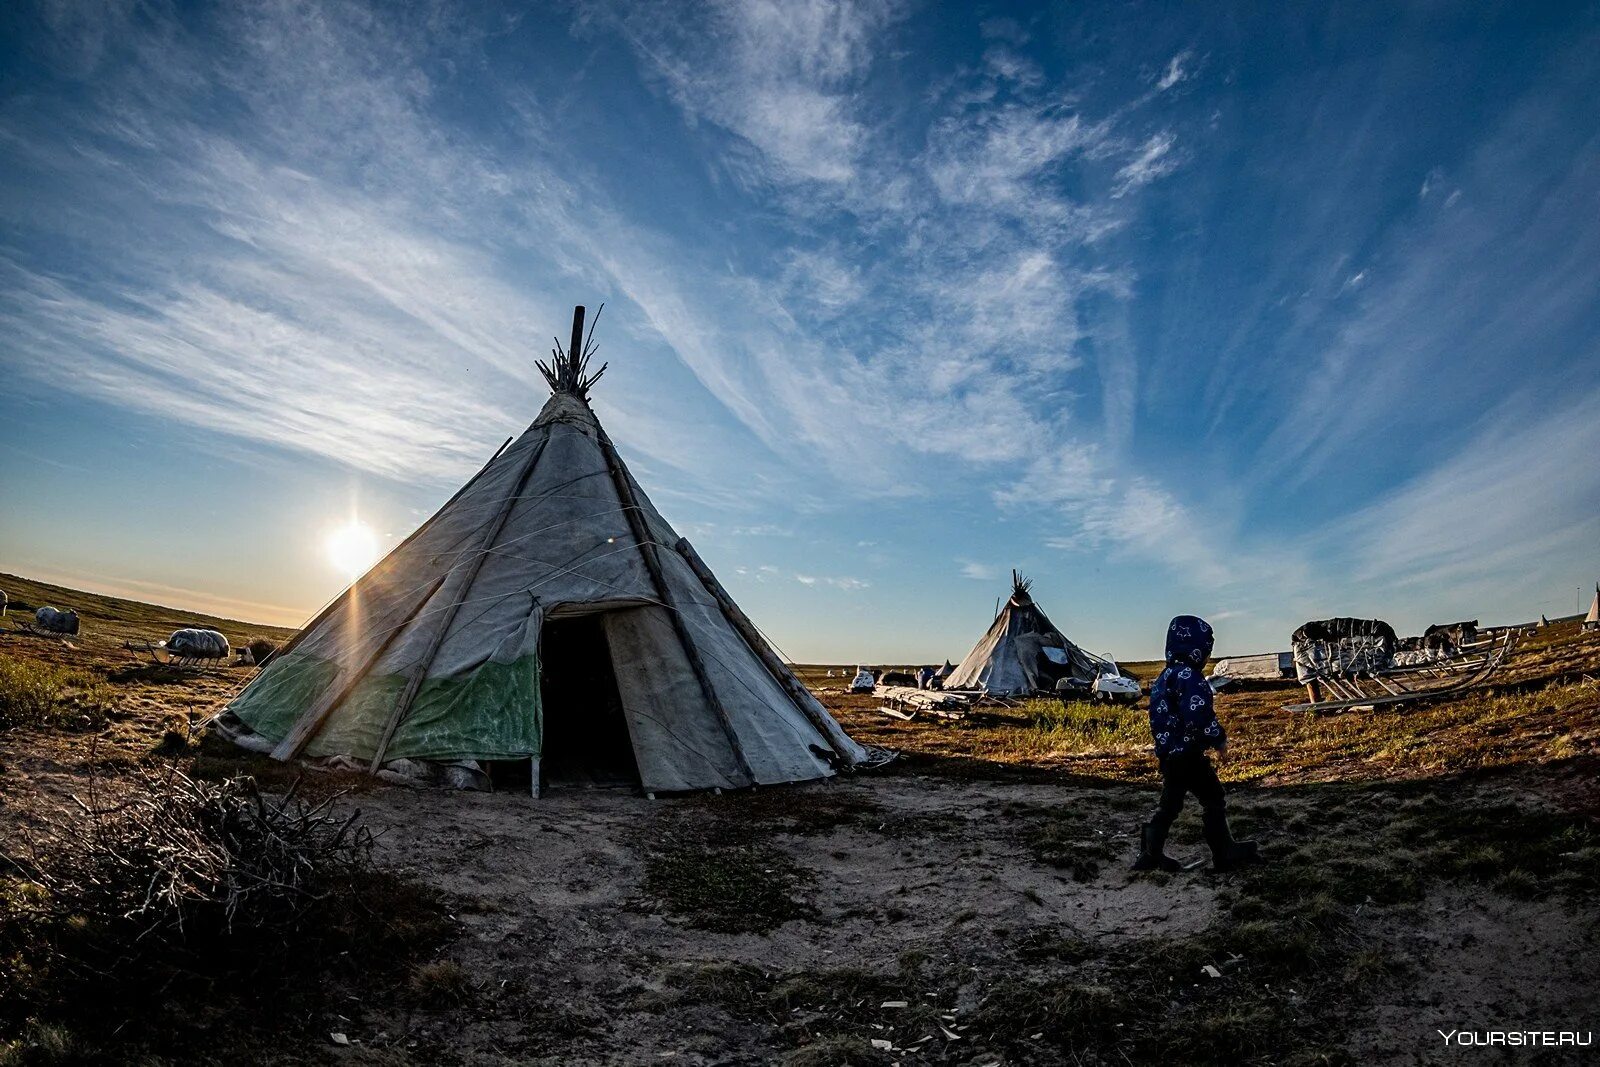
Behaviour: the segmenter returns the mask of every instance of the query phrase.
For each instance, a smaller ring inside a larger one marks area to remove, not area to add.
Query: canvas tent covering
[[[625,468],[587,401],[589,342],[584,341],[579,307],[570,346],[541,367],[554,392],[529,429],[499,453],[434,516],[358,581],[282,650],[228,707],[236,739],[287,760],[301,755],[405,772],[429,763],[467,772],[447,777],[482,784],[477,771],[490,761],[534,760],[534,767],[578,759],[591,750],[631,763],[638,784],[650,792],[739,787],[814,779],[857,765],[868,757],[775,655],[694,552],[657,511]]]
[[[1029,582],[1014,571],[1012,593],[981,640],[944,680],[944,690],[977,689],[995,695],[1020,695],[1053,690],[1057,681],[1069,677],[1092,682],[1103,662],[1067,640],[1032,599]]]
[[[1583,623],[1583,630],[1589,630],[1600,629],[1600,583],[1597,582],[1595,596]]]

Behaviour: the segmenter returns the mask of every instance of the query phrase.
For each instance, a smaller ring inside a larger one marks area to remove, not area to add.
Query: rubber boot
[[[1258,862],[1260,858],[1258,844],[1253,841],[1237,841],[1232,838],[1225,815],[1219,811],[1215,816],[1208,812],[1203,818],[1205,837],[1212,853],[1212,872],[1223,873]]]
[[[1141,825],[1140,852],[1133,865],[1133,870],[1138,871],[1159,870],[1169,872],[1176,872],[1182,870],[1182,865],[1178,861],[1164,855],[1164,845],[1166,830],[1151,823]]]

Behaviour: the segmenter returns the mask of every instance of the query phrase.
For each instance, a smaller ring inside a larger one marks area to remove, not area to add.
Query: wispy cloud
[[[1342,520],[1325,539],[1328,550],[1344,544],[1354,578],[1367,583],[1398,583],[1409,588],[1464,582],[1475,592],[1498,583],[1509,573],[1532,577],[1543,572],[1541,563],[1558,550],[1593,545],[1597,529],[1595,506],[1600,494],[1600,406],[1600,391],[1593,390],[1555,411],[1530,411],[1526,402],[1509,402],[1447,461]]]
[[[1163,92],[1173,87],[1190,76],[1189,66],[1193,60],[1192,51],[1186,50],[1172,56],[1156,83],[1156,90]]]
[[[815,575],[803,573],[795,573],[792,577],[798,583],[805,586],[812,587],[821,585],[848,592],[862,590],[871,587],[870,581],[852,576],[820,575]]]
[[[1182,164],[1171,132],[1133,140],[1111,115],[1092,116],[1011,49],[1027,39],[1018,27],[996,25],[981,68],[936,90],[942,109],[929,123],[925,147],[907,152],[844,87],[862,82],[886,53],[897,15],[887,7],[845,8],[849,28],[838,46],[806,36],[830,30],[802,4],[799,15],[767,33],[751,34],[746,16],[687,22],[633,9],[619,18],[638,50],[691,120],[717,123],[755,149],[763,180],[803,195],[787,203],[804,216],[825,217],[844,205],[871,226],[871,243],[832,242],[825,248],[795,251],[777,278],[750,278],[741,303],[779,312],[759,322],[724,314],[711,353],[750,352],[774,398],[768,441],[808,440],[836,473],[890,492],[920,492],[915,456],[933,454],[968,465],[1017,465],[1043,453],[1096,457],[1099,478],[1114,478],[1116,455],[1133,434],[1138,380],[1124,323],[1131,287],[1128,273],[1109,267],[1095,249],[1126,222],[1125,198]],[[837,149],[870,130],[875,148],[869,155],[833,150],[808,156],[828,164],[797,164],[791,138],[776,135],[733,101],[761,100],[773,81],[828,96],[824,142]],[[1100,413],[1112,447],[1105,454],[1075,438],[1072,375],[1085,363],[1080,351],[1091,354],[1104,397]],[[849,306],[873,308],[892,339],[869,350],[828,343],[831,319]],[[1135,541],[1162,558],[1159,542],[1107,521],[1092,536],[1110,542]],[[1190,57],[1182,53],[1169,63],[1167,88],[1183,77]],[[1098,195],[1067,191],[1085,176],[1098,183]],[[772,63],[774,40],[797,58]],[[835,187],[819,197],[806,190],[824,177]],[[1085,509],[1063,512],[1069,525],[1084,521]],[[748,17],[764,21],[771,13],[757,7]]]
[[[900,16],[899,4],[880,0],[792,0],[755,0],[710,6],[703,22],[666,9],[626,8],[605,12],[628,36],[681,107],[692,116],[714,122],[743,138],[760,155],[761,163],[783,180],[839,183],[853,180],[869,131],[854,115],[853,95],[871,59],[876,36]]]
[[[1174,152],[1175,137],[1170,133],[1162,132],[1153,135],[1145,141],[1137,156],[1122,166],[1117,172],[1113,196],[1120,197],[1174,171],[1180,163]]]

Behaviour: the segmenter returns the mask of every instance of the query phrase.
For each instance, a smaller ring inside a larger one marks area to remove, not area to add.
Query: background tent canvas
[[[943,682],[946,689],[980,689],[996,695],[1014,695],[1053,690],[1057,680],[1069,677],[1092,682],[1102,662],[1065,638],[1030,596],[1031,583],[1014,571],[1012,593],[986,633]]]
[[[1600,629],[1600,583],[1597,583],[1595,595],[1583,624],[1583,630],[1589,630]]]
[[[627,762],[646,791],[728,788],[815,779],[861,763],[867,757],[780,660],[689,545],[665,521],[629,474],[587,401],[592,343],[584,343],[582,307],[575,314],[572,344],[541,367],[554,393],[531,426],[493,459],[430,519],[308,625],[230,705],[223,726],[240,740],[284,760],[305,756],[358,762],[371,771],[413,772],[421,765],[453,767],[458,784],[473,784],[488,761],[532,759],[537,766],[594,756]]]

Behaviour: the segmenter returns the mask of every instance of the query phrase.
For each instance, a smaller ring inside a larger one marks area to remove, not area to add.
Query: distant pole
[[[583,331],[586,309],[584,305],[577,305],[574,310],[571,340],[568,349],[569,364],[576,370],[580,363],[584,338]]]

